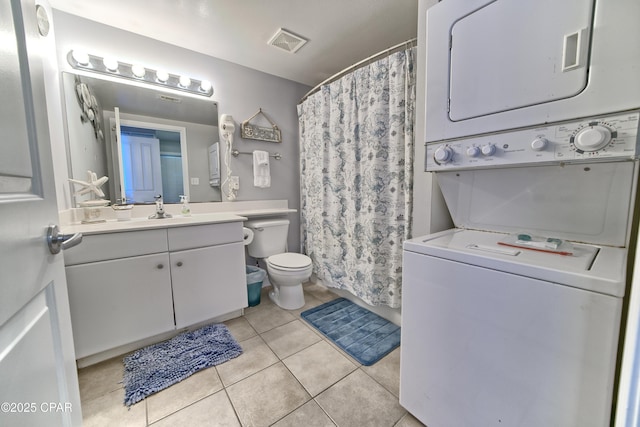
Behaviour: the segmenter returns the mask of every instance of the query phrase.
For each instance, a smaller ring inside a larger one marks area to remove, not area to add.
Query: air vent
[[[294,53],[300,49],[308,40],[280,28],[268,43],[268,44],[286,51],[290,53]]]

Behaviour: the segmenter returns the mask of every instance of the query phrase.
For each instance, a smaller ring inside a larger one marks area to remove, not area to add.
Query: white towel
[[[269,152],[257,150],[253,152],[253,160],[254,182],[254,186],[261,188],[266,188],[270,187],[270,175],[269,156]]]

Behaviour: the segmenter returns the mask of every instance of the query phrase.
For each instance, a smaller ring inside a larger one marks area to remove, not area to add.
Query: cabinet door
[[[74,339],[77,359],[174,329],[170,271],[168,254],[164,253],[70,266],[66,268]]]
[[[225,314],[248,306],[244,262],[244,248],[242,242],[228,244],[175,252],[170,252],[171,269],[176,327],[181,328]]]

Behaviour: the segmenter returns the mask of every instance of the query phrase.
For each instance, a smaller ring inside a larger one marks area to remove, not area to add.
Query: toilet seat
[[[309,267],[312,263],[311,259],[307,256],[302,254],[296,253],[283,253],[281,254],[274,255],[267,258],[267,263],[271,265],[273,268],[284,271],[292,271],[304,269]]]

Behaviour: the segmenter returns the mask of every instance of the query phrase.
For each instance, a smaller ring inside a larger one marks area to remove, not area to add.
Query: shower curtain
[[[314,273],[327,286],[347,290],[371,305],[387,305],[393,308],[401,307],[402,244],[411,234],[413,158],[413,133],[415,94],[414,47],[393,54],[356,70],[327,85],[298,105],[301,163],[301,237],[303,250],[312,260]]]

